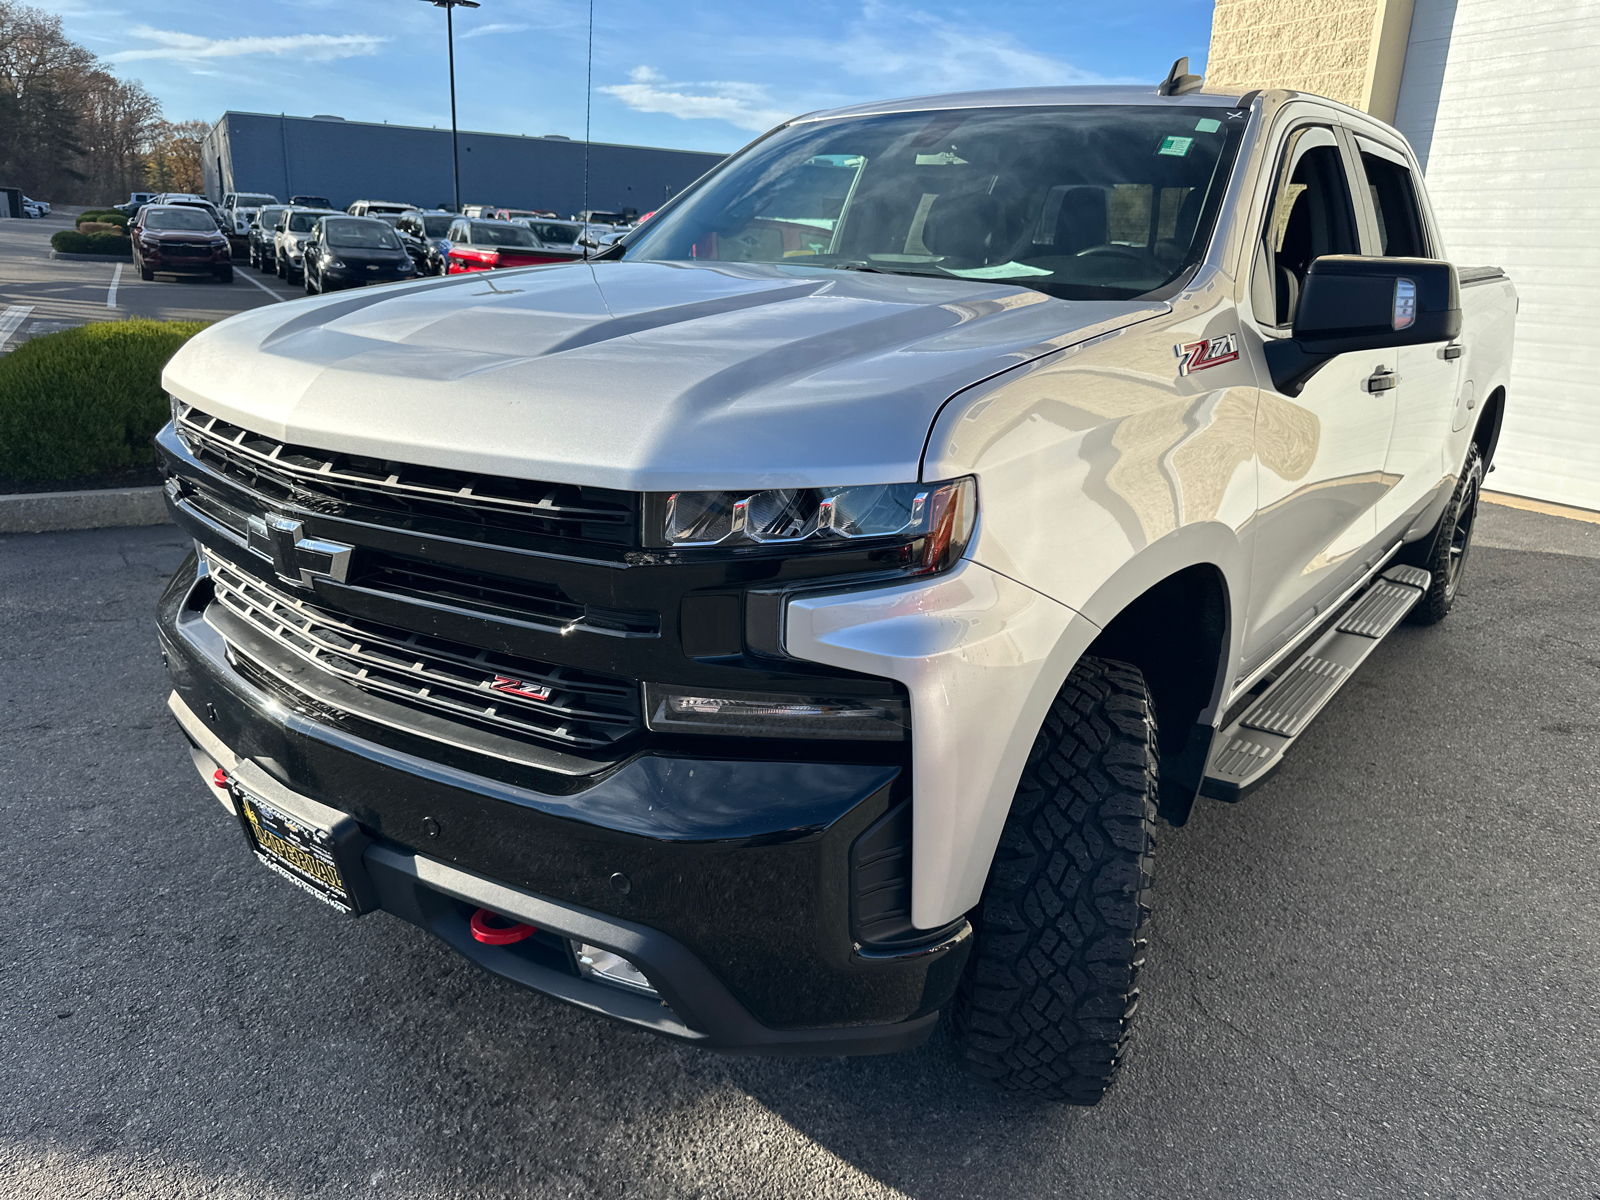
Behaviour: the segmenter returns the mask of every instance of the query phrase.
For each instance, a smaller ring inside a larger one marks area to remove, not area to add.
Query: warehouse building
[[[1497,490],[1600,511],[1600,390],[1589,340],[1593,317],[1593,281],[1600,270],[1600,118],[1593,102],[1593,65],[1600,57],[1600,0],[1217,0],[1207,70],[1208,89],[1294,88],[1329,96],[1394,123],[1415,147],[1450,256],[1460,265],[1500,265],[1513,277],[1521,297],[1511,393],[1491,487]]]
[[[215,200],[232,191],[269,193],[284,199],[296,194],[325,196],[338,208],[362,198],[409,202],[424,207],[448,206],[453,196],[450,130],[348,121],[332,116],[299,117],[229,111],[218,120],[203,143],[206,192]],[[558,137],[533,137],[460,131],[461,201],[551,210],[565,217],[582,209],[650,211],[722,160],[716,154],[603,143],[589,144],[587,207],[584,203],[585,143]]]

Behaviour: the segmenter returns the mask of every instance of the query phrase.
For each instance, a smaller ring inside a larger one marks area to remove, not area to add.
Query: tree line
[[[119,79],[89,51],[65,36],[59,16],[9,0],[0,0],[0,185],[19,187],[30,196],[62,204],[106,204],[125,200],[132,190],[203,192],[201,143],[209,126],[201,121],[174,123],[163,120],[160,104],[140,83]]]

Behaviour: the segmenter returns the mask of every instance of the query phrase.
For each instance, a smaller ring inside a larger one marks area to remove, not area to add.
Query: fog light
[[[620,956],[598,947],[572,941],[571,945],[581,974],[586,978],[597,979],[636,992],[652,996],[659,995],[646,976],[634,965]]]
[[[909,722],[904,699],[894,696],[821,696],[678,688],[651,683],[645,684],[647,724],[652,730],[740,736],[821,738],[855,740],[904,740]]]

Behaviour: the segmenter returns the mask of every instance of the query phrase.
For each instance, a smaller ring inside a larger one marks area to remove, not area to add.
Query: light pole
[[[480,8],[479,0],[424,0],[445,10],[447,15],[447,48],[449,67],[451,110],[454,204],[454,210],[458,215],[461,211],[459,175],[459,153],[453,56],[453,9],[457,7]]]

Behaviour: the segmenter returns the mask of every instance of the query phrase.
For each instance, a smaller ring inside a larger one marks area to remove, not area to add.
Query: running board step
[[[1222,801],[1240,801],[1262,784],[1281,763],[1287,751],[1365,659],[1419,601],[1433,581],[1429,572],[1413,566],[1394,566],[1383,572],[1350,608],[1234,722],[1218,734],[1200,792]]]

